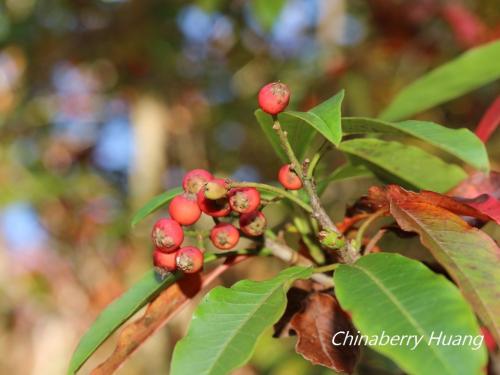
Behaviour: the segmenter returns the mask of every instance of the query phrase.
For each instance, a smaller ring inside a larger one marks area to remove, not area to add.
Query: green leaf
[[[356,117],[346,117],[342,119],[342,129],[345,134],[355,134],[378,133],[402,136],[411,136],[428,143],[452,155],[474,167],[485,171],[489,171],[489,164],[488,157],[485,146],[475,134],[469,130],[464,128],[458,129],[451,129],[432,122],[418,121],[407,121],[396,123],[387,122],[375,119]]]
[[[336,181],[340,181],[355,178],[362,178],[373,177],[373,175],[368,168],[361,164],[355,165],[348,163],[346,163],[335,170],[328,176],[324,179],[320,179],[317,184],[317,192],[321,195],[329,184]]]
[[[384,111],[379,115],[381,119],[392,121],[403,119],[462,95],[481,86],[494,81],[500,77],[500,41],[495,41],[467,51],[455,59],[431,71],[402,90]]]
[[[286,111],[278,116],[281,124],[298,124],[295,126],[299,126],[304,123],[312,127],[324,136],[328,141],[337,146],[340,142],[342,137],[341,118],[341,106],[344,95],[344,89],[337,94],[317,106],[306,112],[290,111]]]
[[[180,187],[172,189],[153,198],[149,201],[141,208],[136,212],[131,221],[131,226],[133,227],[142,220],[149,215],[159,209],[163,206],[167,204],[177,195],[181,194],[184,190]]]
[[[284,270],[273,279],[258,282],[245,280],[237,283],[231,288],[219,287],[215,288],[205,296],[195,312],[187,335],[176,346],[173,356],[170,375],[176,375],[195,374],[200,375],[223,375],[241,366],[249,360],[259,337],[265,330],[278,320],[284,312],[286,304],[286,292],[293,281],[297,279],[308,278],[312,273],[311,268],[292,267]]]
[[[171,274],[161,281],[158,280],[155,272],[152,270],[145,274],[142,278],[121,296],[105,308],[100,314],[92,325],[81,339],[70,361],[68,374],[75,374],[78,370],[106,339],[134,314],[145,305],[162,290],[175,282],[180,276]]]
[[[362,333],[370,338],[386,336],[393,337],[405,335],[423,338],[417,346],[414,341],[406,341],[401,345],[380,345],[384,342],[368,341],[370,347],[394,360],[402,369],[411,374],[467,375],[481,374],[488,361],[484,345],[474,351],[474,345],[438,345],[435,339],[430,338],[441,335],[455,338],[470,335],[482,344],[479,328],[474,315],[456,287],[442,276],[433,273],[421,263],[396,254],[380,253],[362,257],[354,265],[341,265],[336,271],[334,277],[336,295],[342,307],[351,313],[354,324]]]
[[[275,0],[271,1],[267,0],[252,0],[249,4],[255,17],[265,31],[270,31],[275,23],[281,12],[285,4],[285,0]]]
[[[459,286],[468,300],[499,343],[500,342],[500,250],[496,243],[485,233],[468,225],[462,218],[443,208],[417,201],[411,197],[390,196],[390,207],[391,213],[403,230],[417,232],[420,236],[421,241],[430,251],[439,263],[444,267]]]
[[[311,127],[307,126],[303,126],[302,122],[296,122],[280,123],[283,129],[287,132],[289,141],[298,159],[302,161],[307,151],[307,149],[315,133]],[[273,128],[273,121],[272,116],[259,109],[255,111],[255,115],[264,133],[277,155],[283,163],[290,163],[284,151],[281,146],[279,138]],[[281,121],[281,117],[277,116]]]
[[[437,157],[411,145],[406,145],[393,141],[385,141],[377,139],[368,139],[356,139],[342,142],[338,149],[354,156],[353,162],[361,163],[365,165],[382,179],[391,181],[410,188],[424,189],[439,192],[446,192],[456,185],[468,175],[458,166],[446,163]]]

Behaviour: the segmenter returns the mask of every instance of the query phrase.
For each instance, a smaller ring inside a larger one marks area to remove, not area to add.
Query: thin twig
[[[387,231],[387,229],[380,229],[370,240],[366,246],[364,252],[365,255],[371,253],[377,244]]]
[[[265,247],[270,250],[273,256],[280,259],[286,263],[296,265],[311,267],[314,265],[310,260],[304,257],[286,245],[270,238],[266,235],[265,242]],[[328,287],[333,287],[333,282],[332,278],[328,276],[321,273],[317,273],[312,275],[312,279]]]
[[[370,225],[380,217],[384,215],[387,212],[384,210],[380,210],[370,215],[363,223],[360,227],[356,235],[356,246],[358,251],[361,249],[362,243],[363,238],[366,231]]]
[[[281,145],[290,161],[295,172],[302,181],[304,189],[309,197],[312,209],[311,216],[318,221],[322,228],[330,232],[334,232],[342,238],[342,234],[335,225],[322,206],[319,198],[316,192],[316,188],[312,177],[304,174],[301,163],[298,160],[288,140],[287,133],[282,128],[276,116],[275,115],[273,128],[276,132],[280,140]],[[346,245],[343,249],[339,249],[340,259],[343,263],[352,263],[357,259],[358,255],[356,251],[352,246],[349,241],[345,241]]]

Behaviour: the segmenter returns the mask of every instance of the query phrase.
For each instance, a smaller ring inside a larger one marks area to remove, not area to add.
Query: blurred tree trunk
[[[134,158],[129,180],[131,205],[133,209],[137,209],[149,199],[160,191],[162,183],[163,174],[167,164],[167,150],[169,134],[168,130],[171,122],[171,118],[169,110],[166,104],[158,98],[148,95],[144,95],[137,98],[132,105],[131,116],[134,132]]]

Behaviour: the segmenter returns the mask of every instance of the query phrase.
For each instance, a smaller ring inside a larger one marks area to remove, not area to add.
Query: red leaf
[[[332,338],[335,333],[341,331],[348,331],[355,337],[357,333],[348,316],[340,307],[336,299],[330,294],[318,292],[314,292],[306,299],[304,309],[300,312],[295,314],[290,323],[291,327],[296,333],[298,337],[295,351],[314,364],[321,365],[333,369],[338,372],[352,373],[359,357],[360,350],[359,346],[334,346],[332,343]]]
[[[458,2],[448,2],[442,7],[443,18],[448,22],[452,29],[455,37],[459,44],[465,48],[469,48],[479,44],[485,40],[487,29],[480,19],[463,5]]]
[[[448,195],[464,197],[465,198],[474,198],[482,194],[487,194],[491,195],[497,199],[500,199],[500,173],[492,171],[490,174],[485,174],[481,172],[477,172],[470,175],[467,179],[463,181],[456,187],[448,193]]]
[[[455,198],[455,199],[469,206],[486,215],[500,225],[500,173],[496,172],[492,172],[488,175],[477,171],[461,183],[448,194],[460,197]]]
[[[477,127],[475,133],[485,144],[496,129],[500,123],[500,96],[498,96],[495,101],[491,104],[481,119]]]
[[[471,199],[466,199],[460,200],[464,203],[482,213],[486,215],[500,225],[500,201],[492,196],[488,194],[483,194]]]

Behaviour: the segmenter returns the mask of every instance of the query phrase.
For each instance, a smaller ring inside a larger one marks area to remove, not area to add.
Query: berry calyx
[[[178,223],[182,225],[192,225],[199,219],[201,215],[201,211],[197,203],[196,197],[190,194],[185,193],[175,197],[171,202],[169,206],[169,213],[172,218]]]
[[[226,181],[223,179],[216,178],[206,183],[206,184],[203,188],[205,195],[208,199],[215,200],[222,198],[226,196],[228,191]]]
[[[226,197],[214,200],[208,199],[205,195],[205,191],[204,193],[203,189],[198,192],[197,197],[197,202],[199,207],[201,211],[213,217],[223,217],[229,215],[231,209],[227,198]]]
[[[177,268],[188,274],[193,273],[199,272],[203,267],[203,254],[198,248],[189,246],[179,249],[176,254],[176,264]]]
[[[155,224],[152,231],[151,235],[153,243],[158,250],[164,252],[169,253],[175,251],[180,245],[183,241],[184,237],[183,231],[180,225],[175,221],[171,219],[167,218],[160,218]]]
[[[290,91],[287,85],[280,82],[274,82],[266,85],[259,91],[258,98],[258,102],[261,109],[268,114],[275,115],[284,111],[287,106],[289,102],[290,96]]]
[[[210,233],[210,238],[214,246],[218,248],[223,250],[227,250],[231,249],[236,246],[239,240],[240,236],[238,229],[231,224],[227,223],[219,223],[213,227]]]
[[[188,193],[197,194],[200,190],[205,184],[213,179],[213,175],[209,172],[205,170],[201,169],[194,169],[187,173],[184,177],[182,183],[183,189]]]
[[[176,260],[177,253],[175,252],[169,253],[165,253],[157,249],[153,253],[153,263],[158,272],[158,273],[162,274],[166,272],[173,272],[177,269]]]
[[[263,213],[259,211],[255,211],[247,214],[241,214],[239,222],[241,231],[247,235],[252,236],[259,236],[263,234],[267,225],[267,221]]]
[[[260,204],[260,193],[254,188],[249,187],[240,188],[232,189],[229,194],[229,203],[233,211],[240,213],[248,213],[257,210]]]
[[[298,176],[292,168],[291,164],[286,164],[281,167],[278,174],[278,179],[284,188],[290,190],[297,190],[302,188],[302,182]]]

